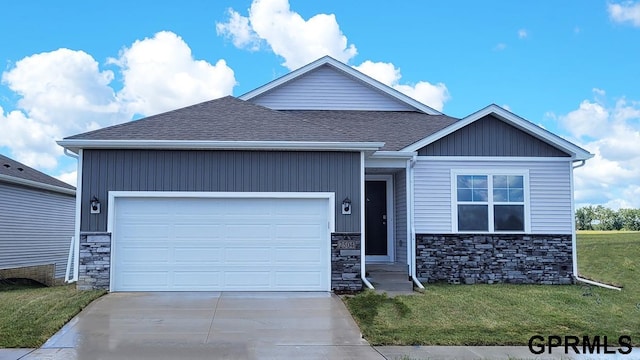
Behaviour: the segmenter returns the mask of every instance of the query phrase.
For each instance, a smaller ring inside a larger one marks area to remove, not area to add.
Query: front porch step
[[[413,283],[409,280],[407,268],[407,264],[367,264],[366,270],[368,274],[367,278],[377,291],[392,292],[413,292]]]

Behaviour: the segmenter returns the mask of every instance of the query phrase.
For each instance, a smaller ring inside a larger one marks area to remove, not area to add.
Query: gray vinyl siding
[[[488,115],[434,142],[417,151],[420,156],[506,156],[529,157],[566,157],[570,155],[498,119],[492,115]]]
[[[334,192],[336,204],[336,232],[360,232],[360,209],[354,206],[352,215],[341,215],[342,199],[349,197],[354,204],[360,204],[360,152],[297,152],[275,151],[196,151],[180,150],[173,151],[153,150],[84,150],[82,166],[83,175],[82,194],[81,231],[107,231],[108,191],[169,191],[212,192],[216,191],[235,192]],[[101,202],[101,214],[90,214],[89,204],[92,196],[96,196]]]
[[[273,109],[282,110],[342,110],[415,111],[415,109],[380,91],[364,84],[364,83],[329,66],[326,65],[256,97],[248,101]]]
[[[68,252],[71,239],[74,234],[75,210],[75,196],[63,194],[10,184],[0,183],[0,269],[4,269],[29,266],[55,264],[55,278],[63,278],[65,274]]]
[[[571,234],[573,217],[571,209],[572,198],[570,177],[571,165],[570,161],[502,161],[498,162],[486,161],[434,161],[426,159],[419,159],[414,168],[415,179],[414,184],[415,198],[414,207],[416,233],[425,234],[452,233],[452,190],[451,169],[458,169],[490,170],[510,169],[516,170],[529,169],[530,206],[531,234]]]
[[[395,217],[395,261],[399,263],[407,263],[407,225],[406,180],[405,169],[395,174],[394,179],[394,203],[395,207],[394,211]]]

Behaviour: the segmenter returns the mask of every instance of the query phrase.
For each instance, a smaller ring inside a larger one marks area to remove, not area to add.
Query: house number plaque
[[[337,245],[337,249],[342,250],[357,250],[358,248],[358,241],[354,240],[338,240]]]

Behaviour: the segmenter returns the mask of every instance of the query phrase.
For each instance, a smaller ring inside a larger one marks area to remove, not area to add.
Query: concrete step
[[[367,272],[401,272],[408,273],[408,265],[400,263],[367,263],[366,268]]]
[[[367,264],[366,268],[368,276],[367,277],[377,291],[382,292],[394,292],[405,293],[413,291],[413,284],[409,279],[407,266],[406,264],[392,263],[385,263],[383,264]]]

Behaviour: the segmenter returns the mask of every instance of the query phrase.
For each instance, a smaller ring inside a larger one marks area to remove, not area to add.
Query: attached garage
[[[163,192],[110,192],[108,229],[112,232],[111,291],[329,291],[331,278],[330,259],[330,235],[334,226],[334,197],[332,193],[197,193]]]

